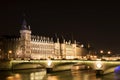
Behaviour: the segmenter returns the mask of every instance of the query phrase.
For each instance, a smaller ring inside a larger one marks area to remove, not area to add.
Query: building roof
[[[30,27],[27,23],[25,19],[23,19],[23,24],[22,22],[21,30],[30,30]]]

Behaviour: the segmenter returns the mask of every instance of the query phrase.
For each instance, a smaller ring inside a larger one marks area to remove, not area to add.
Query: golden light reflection
[[[6,80],[14,80],[14,77],[13,76],[9,76],[9,78],[8,76]]]
[[[57,76],[48,76],[48,79],[46,80],[58,80]]]
[[[16,74],[12,76],[9,76],[5,79],[8,80],[22,80],[22,78],[20,74]]]
[[[34,72],[30,74],[30,80],[42,80],[46,74],[46,71],[41,71],[43,72]]]
[[[17,80],[22,80],[22,78],[20,74],[15,74],[14,79]]]

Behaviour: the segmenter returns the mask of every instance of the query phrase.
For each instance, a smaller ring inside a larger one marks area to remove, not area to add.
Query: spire
[[[21,28],[23,30],[30,30],[30,25],[27,25],[27,23],[25,19],[24,18]]]
[[[23,14],[23,21],[21,27],[22,30],[30,30],[30,26],[28,26],[28,25],[25,18],[25,14]]]
[[[26,30],[27,28],[27,23],[25,19],[24,18],[21,28],[22,26],[22,30]]]

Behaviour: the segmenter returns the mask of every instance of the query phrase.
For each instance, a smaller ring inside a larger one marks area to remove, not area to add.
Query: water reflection
[[[58,80],[60,79],[56,76],[49,76],[48,75],[47,80]]]
[[[115,79],[116,80],[120,80],[120,72],[118,75],[118,73],[114,75]]]
[[[68,71],[53,73],[49,74],[44,77],[43,80],[120,80],[119,75],[114,76],[116,75],[114,73],[110,73],[110,74],[104,76],[100,76],[96,77],[95,71],[89,70],[85,70],[83,71]]]
[[[13,71],[9,71],[12,73],[8,75],[3,77],[2,79],[5,80],[43,80],[43,79],[46,74],[46,70],[44,69],[34,69],[30,70],[25,70]],[[3,75],[4,75],[4,74],[3,73]],[[0,76],[1,76],[1,75],[0,74]],[[5,77],[6,77],[6,78],[5,79]]]
[[[89,80],[87,79],[92,80],[96,80],[95,72],[90,70],[85,70],[83,71],[71,71],[71,72],[73,79],[74,80]]]
[[[22,80],[22,78],[20,74],[14,74],[13,76],[9,76],[5,79],[8,80]]]
[[[46,74],[46,71],[42,71],[40,72],[34,72],[30,73],[30,80],[42,80]]]
[[[5,72],[7,71],[0,72],[0,79],[3,80],[120,80],[120,77],[119,76],[120,74],[115,74],[114,73],[99,77],[97,77],[95,76],[95,72],[91,70],[87,70],[79,71],[81,70],[75,71],[77,70],[73,71],[69,71],[57,72],[49,74],[46,74],[46,70],[42,69],[34,69],[30,70],[23,70],[15,71],[11,71]]]
[[[87,70],[83,70],[85,71],[70,71],[58,72],[49,74],[45,76],[43,80],[103,80],[102,77],[97,78],[95,75],[95,72],[93,71]]]

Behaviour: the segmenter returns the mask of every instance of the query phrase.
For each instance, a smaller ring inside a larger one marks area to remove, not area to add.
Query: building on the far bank
[[[72,42],[70,41],[72,40],[66,41],[65,42],[65,38],[61,43],[58,37],[56,41],[54,41],[52,37],[47,37],[31,35],[32,31],[32,29],[31,31],[29,24],[28,26],[26,22],[24,19],[22,26],[22,27],[20,31],[20,36],[1,36],[0,39],[0,58],[3,59],[11,59],[9,58],[17,59],[15,58],[24,59],[28,58],[31,59],[45,59],[49,58],[56,59],[73,59],[80,58],[86,55],[87,53],[86,49],[82,47],[81,46],[79,43],[78,45],[76,41]]]

